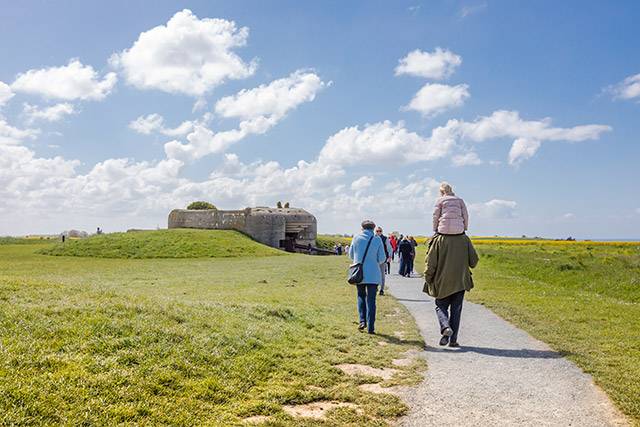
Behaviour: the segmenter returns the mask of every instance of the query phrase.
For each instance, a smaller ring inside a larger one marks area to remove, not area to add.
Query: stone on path
[[[460,331],[458,340],[462,347],[455,349],[437,346],[440,336],[432,298],[422,292],[423,282],[421,278],[404,278],[398,275],[388,275],[386,281],[387,290],[407,307],[414,317],[427,344],[425,351],[428,366],[425,379],[419,386],[402,393],[402,398],[410,408],[408,415],[399,420],[399,424],[405,426],[495,426],[611,426],[628,425],[627,421],[607,397],[593,382],[592,378],[545,344],[505,321],[483,306],[464,301]]]

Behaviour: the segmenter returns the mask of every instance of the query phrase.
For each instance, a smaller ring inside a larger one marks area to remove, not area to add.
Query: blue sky
[[[168,212],[193,200],[207,199],[225,210],[288,201],[317,215],[320,232],[354,232],[365,216],[390,229],[417,234],[429,234],[431,210],[439,182],[446,179],[471,208],[471,234],[596,238],[640,238],[639,144],[640,56],[638,51],[640,6],[637,2],[534,2],[444,0],[431,2],[297,2],[230,1],[140,2],[13,2],[3,6],[0,38],[0,234],[55,233],[69,228],[115,230],[164,227]]]

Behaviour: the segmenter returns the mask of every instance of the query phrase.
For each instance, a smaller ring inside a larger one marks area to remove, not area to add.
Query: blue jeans
[[[465,291],[464,290],[455,293],[444,298],[439,299],[435,299],[436,311],[440,327],[441,334],[445,328],[449,327],[453,330],[453,334],[450,338],[450,342],[457,342],[461,313]]]
[[[376,304],[377,284],[357,284],[357,305],[360,323],[367,323],[368,332],[374,332],[376,309]]]

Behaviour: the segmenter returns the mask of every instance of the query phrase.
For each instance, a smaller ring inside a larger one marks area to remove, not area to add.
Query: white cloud
[[[444,50],[439,47],[433,52],[424,52],[418,49],[411,52],[405,57],[399,60],[399,64],[395,69],[396,76],[405,74],[432,79],[437,80],[441,80],[449,77],[462,62],[462,58],[448,50]]]
[[[16,145],[21,144],[24,140],[29,139],[33,139],[37,137],[40,131],[36,129],[19,129],[8,124],[4,118],[0,115],[0,146],[7,145]]]
[[[361,129],[357,126],[345,128],[328,138],[319,155],[320,162],[344,165],[387,163],[406,163],[436,159],[446,156],[455,143],[455,139],[440,128],[435,128],[430,138],[425,138],[406,129],[402,121],[395,125],[388,121],[368,125]]]
[[[14,91],[40,95],[46,98],[69,100],[102,100],[111,92],[117,81],[117,75],[112,72],[108,73],[101,79],[91,65],[83,65],[78,59],[72,59],[68,65],[41,69],[32,69],[18,75],[11,86]]]
[[[500,110],[495,112],[490,116],[481,117],[473,122],[460,122],[459,126],[464,137],[474,141],[479,142],[501,137],[524,138],[542,141],[560,141],[577,142],[599,138],[602,133],[613,130],[609,125],[585,125],[568,128],[551,127],[551,119],[547,118],[536,121],[530,121],[522,120],[517,111],[510,111]]]
[[[562,219],[567,220],[571,220],[575,219],[576,215],[573,213],[566,213],[562,215]]]
[[[317,93],[327,85],[315,73],[298,70],[287,77],[273,81],[267,85],[263,85],[249,90],[243,90],[232,96],[222,98],[215,104],[215,112],[219,115],[226,118],[239,118],[243,120],[254,120],[259,119],[269,121],[278,120],[285,116],[288,112],[302,103],[313,101]]]
[[[235,22],[222,19],[197,18],[190,10],[186,9],[176,13],[165,25],[160,25],[140,34],[138,38],[130,48],[112,56],[110,60],[111,64],[122,71],[128,83],[140,89],[156,89],[171,93],[180,93],[200,97],[226,80],[247,78],[254,73],[257,66],[256,61],[246,64],[233,50],[246,44],[249,32],[247,27],[237,28]]]
[[[453,164],[458,167],[472,165],[478,165],[483,164],[483,161],[481,160],[476,152],[466,152],[466,153],[453,156],[452,159]]]
[[[467,5],[462,7],[460,11],[460,17],[462,18],[466,18],[466,17],[479,12],[487,8],[489,4],[485,3],[481,3],[476,5]]]
[[[196,124],[192,132],[187,135],[187,144],[174,141],[165,144],[165,152],[169,158],[176,158],[186,160],[194,160],[210,154],[222,152],[235,143],[252,134],[262,134],[266,132],[280,121],[285,118],[288,113],[302,103],[313,101],[317,93],[327,85],[314,73],[296,71],[286,78],[275,80],[268,85],[264,85],[248,90],[243,90],[235,95],[222,98],[216,103],[215,112],[220,116],[227,118],[237,118],[242,120],[236,129],[214,132],[203,124]]]
[[[540,147],[542,143],[538,140],[533,140],[525,138],[517,138],[514,142],[509,152],[508,159],[510,165],[517,165],[521,163],[521,162],[534,156]]]
[[[351,189],[355,191],[361,191],[371,186],[374,180],[374,178],[370,176],[363,176],[351,182]]]
[[[497,199],[493,199],[483,203],[475,203],[469,205],[469,211],[473,214],[477,215],[481,218],[488,219],[505,219],[514,218],[516,215],[517,202],[513,201]]]
[[[621,82],[613,86],[609,87],[605,90],[612,94],[615,99],[620,99],[627,100],[636,98],[640,98],[640,73],[638,74],[632,75],[626,78]]]
[[[468,91],[468,85],[464,84],[453,86],[438,84],[426,84],[419,90],[409,104],[403,109],[417,111],[426,117],[434,116],[452,108],[461,106],[470,95]]]
[[[129,123],[129,128],[138,133],[148,135],[154,133],[160,133],[167,136],[176,137],[185,135],[191,132],[194,128],[196,122],[190,121],[185,121],[175,128],[166,128],[164,125],[164,118],[160,115],[156,113],[153,113],[146,116],[141,116]]]
[[[25,103],[23,107],[23,111],[26,116],[28,121],[31,122],[38,120],[42,120],[50,122],[55,122],[64,118],[64,116],[73,114],[77,112],[72,104],[68,103],[61,103],[41,109],[37,106]]]
[[[0,82],[0,107],[1,107],[7,103],[14,95],[12,91],[10,86],[5,83],[1,81]]]

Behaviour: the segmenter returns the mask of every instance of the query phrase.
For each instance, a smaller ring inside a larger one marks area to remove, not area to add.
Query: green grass
[[[384,425],[407,410],[396,396],[367,394],[356,387],[372,378],[348,377],[333,366],[339,363],[362,363],[377,367],[391,366],[391,360],[407,350],[422,348],[423,343],[408,312],[392,298],[380,298],[376,336],[356,332],[355,290],[345,283],[346,257],[314,257],[296,254],[268,257],[176,259],[122,259],[44,256],[33,252],[50,247],[51,243],[39,245],[0,245],[0,425],[109,424],[236,425],[245,417],[261,414],[271,416],[270,425]],[[360,405],[362,414],[345,408],[331,412],[325,421],[296,421],[284,413],[281,405],[311,402],[330,398]],[[393,382],[414,383],[420,380],[421,363],[405,369]],[[395,338],[395,332],[405,333],[402,340]]]
[[[546,243],[518,245],[488,243],[475,245],[481,259],[474,273],[475,289],[468,295],[471,300],[483,304],[565,355],[593,377],[635,425],[640,425],[640,245],[568,245],[562,246]],[[417,261],[417,271],[424,271],[424,249],[420,249]]]
[[[283,255],[282,251],[260,244],[240,232],[229,230],[172,229],[168,230],[144,231],[95,235],[85,239],[72,240],[42,249],[41,254],[60,256],[93,257],[106,258],[210,258],[233,257],[257,257]]]

